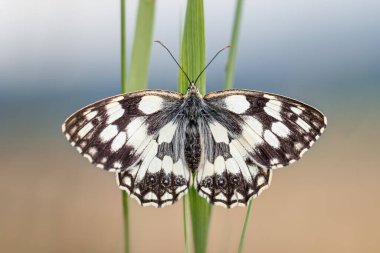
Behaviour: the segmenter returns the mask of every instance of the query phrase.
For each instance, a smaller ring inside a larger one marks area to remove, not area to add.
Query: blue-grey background
[[[328,116],[329,124],[326,133],[302,161],[286,169],[276,171],[270,188],[255,201],[246,241],[246,252],[379,252],[378,238],[380,223],[378,145],[379,141],[380,43],[380,4],[374,0],[313,0],[305,1],[258,0],[245,2],[239,40],[235,80],[235,87],[253,89],[277,93],[299,99],[320,109]],[[48,1],[44,0],[26,1],[0,0],[0,235],[0,250],[6,252],[122,252],[122,235],[121,198],[112,175],[93,168],[70,147],[60,132],[60,125],[68,115],[83,105],[120,92],[119,1],[89,0]],[[183,252],[182,203],[160,210],[140,207],[131,199],[132,251],[137,252]],[[206,41],[208,60],[218,50],[230,42],[235,1],[207,0],[205,6]],[[213,212],[210,234],[209,252],[235,252],[246,209],[226,210],[216,207]],[[156,6],[154,38],[163,41],[178,56],[180,23],[185,14],[186,1],[160,0]],[[165,50],[153,44],[148,88],[176,90],[178,69]],[[225,65],[228,53],[224,53],[207,69],[207,91],[223,89]],[[128,0],[127,5],[128,47],[129,53],[132,43],[138,0]]]

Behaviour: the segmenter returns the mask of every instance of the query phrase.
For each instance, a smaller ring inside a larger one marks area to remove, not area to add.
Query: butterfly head
[[[199,94],[199,90],[197,86],[196,86],[194,82],[190,82],[189,86],[187,90],[187,93],[188,95],[193,94]]]

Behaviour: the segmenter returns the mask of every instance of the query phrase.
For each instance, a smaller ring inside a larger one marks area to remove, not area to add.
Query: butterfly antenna
[[[157,40],[153,42],[155,42],[158,43],[167,50],[170,55],[177,65],[179,67],[186,77],[190,85],[192,83],[186,72],[185,72],[181,66],[175,58],[171,52],[161,41]]]
[[[214,56],[209,62],[203,69],[195,80],[194,84],[196,84],[196,83],[200,77],[207,68],[220,53],[226,49],[231,47],[232,46],[228,45],[218,51]]]

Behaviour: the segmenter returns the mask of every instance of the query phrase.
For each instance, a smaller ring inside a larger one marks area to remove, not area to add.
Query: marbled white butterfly
[[[61,127],[68,140],[82,155],[99,168],[116,173],[117,182],[120,188],[132,196],[143,206],[151,205],[159,207],[173,204],[185,194],[191,185],[191,175],[194,174],[194,186],[200,195],[213,204],[230,208],[239,205],[245,206],[250,199],[257,196],[269,186],[272,174],[272,169],[284,167],[298,160],[310,148],[323,132],[328,121],[322,113],[308,105],[286,97],[268,93],[248,90],[227,90],[214,92],[202,96],[193,82],[190,82],[187,93],[183,95],[178,93],[159,90],[145,90],[110,97],[85,107],[69,117]]]

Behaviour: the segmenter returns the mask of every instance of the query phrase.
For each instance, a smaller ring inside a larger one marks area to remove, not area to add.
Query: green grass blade
[[[126,33],[126,0],[121,0],[120,3],[121,13],[120,11],[121,23],[121,32],[120,30],[121,38],[121,76],[121,92],[124,93],[126,92],[127,82],[127,56]],[[129,214],[128,201],[128,197],[125,191],[122,191],[122,206],[123,216],[124,238],[124,253],[130,253],[129,227]]]
[[[154,16],[155,8],[155,0],[140,0],[139,2],[138,13],[135,31],[135,35],[133,45],[131,62],[128,83],[126,91],[132,91],[144,89],[146,88],[148,79],[148,71],[151,49],[153,41]]]
[[[121,92],[124,93],[126,92],[127,82],[127,53],[126,32],[126,0],[120,0],[120,6],[121,10],[120,14],[121,20],[121,29],[120,33],[121,39],[121,87]]]
[[[206,200],[206,199],[199,196],[194,187],[191,187],[189,191],[190,210],[191,214],[192,228],[194,245],[194,249],[195,253],[205,253],[207,247],[208,233],[212,209],[210,204]]]
[[[244,243],[245,239],[246,231],[248,224],[249,219],[250,217],[251,211],[253,200],[250,200],[248,206],[246,214],[245,221],[243,226],[242,233],[240,239],[238,251],[238,253],[242,253],[243,251]]]
[[[205,42],[204,17],[203,0],[189,0],[187,4],[184,28],[181,46],[181,54],[180,59],[181,65],[191,79],[195,79],[205,65]],[[211,207],[204,198],[201,198],[192,186],[189,191],[189,200],[194,246],[195,253],[202,253],[206,252],[207,244],[208,232],[211,214]],[[179,75],[179,83],[178,88],[179,92],[184,93],[186,92],[189,84],[184,74],[180,70]],[[198,86],[201,93],[204,94],[206,89],[205,84],[205,75],[202,75],[198,82]]]
[[[152,41],[154,20],[155,2],[154,0],[141,0],[139,4],[138,13],[135,31],[135,35],[133,45],[132,58],[131,62],[129,79],[127,85],[127,64],[126,31],[126,0],[121,0],[121,77],[121,89],[122,93],[146,88],[148,77],[148,70]],[[129,214],[128,201],[128,196],[126,192],[122,190],[122,201],[124,225],[124,242],[125,246],[124,251],[126,253],[130,252]]]
[[[181,65],[188,75],[190,79],[195,79],[201,71],[205,65],[205,43],[204,20],[203,0],[189,0],[187,6],[186,10],[185,23],[183,33],[181,51]],[[180,72],[179,79],[179,86],[178,88],[180,92],[185,93],[188,86],[188,82],[185,76]],[[202,75],[198,82],[201,93],[204,94],[205,92],[205,75]]]
[[[225,82],[225,89],[232,89],[233,87],[234,75],[237,50],[239,32],[240,30],[241,16],[243,5],[244,0],[237,0],[236,5],[234,20],[233,29],[231,39],[231,47],[229,53],[226,71]],[[251,212],[252,204],[253,200],[251,200],[248,205],[247,211],[241,235],[239,244],[238,253],[242,253],[243,251],[244,244],[246,232]]]
[[[124,251],[125,253],[129,253],[130,251],[130,245],[129,220],[129,213],[128,200],[128,196],[126,192],[124,191],[122,191],[122,198],[123,216],[124,234]]]
[[[233,87],[234,75],[237,50],[239,31],[240,29],[241,15],[243,7],[243,0],[237,0],[236,5],[234,21],[232,34],[231,39],[231,46],[228,58],[225,80],[225,89],[232,89]],[[242,253],[245,239],[246,231],[251,213],[252,204],[253,200],[251,200],[248,205],[245,220],[242,231],[239,244],[238,253]]]
[[[235,67],[235,63],[237,51],[238,39],[240,28],[241,14],[243,6],[243,0],[237,0],[234,21],[232,34],[231,39],[231,47],[229,51],[228,60],[226,69],[225,84],[225,89],[231,89],[233,86],[234,75]]]
[[[187,201],[188,197],[186,196],[184,196],[183,199],[183,213],[184,231],[185,248],[185,252],[188,253],[190,253],[190,247],[188,237],[188,228],[187,224],[188,218],[188,205],[187,207],[188,199]]]
[[[183,197],[183,213],[184,231],[185,251],[185,253],[190,253],[190,242],[188,236],[188,196],[186,195],[184,196]],[[182,11],[182,1],[180,0],[179,17],[179,47],[181,52],[182,45],[181,40],[183,33]]]

